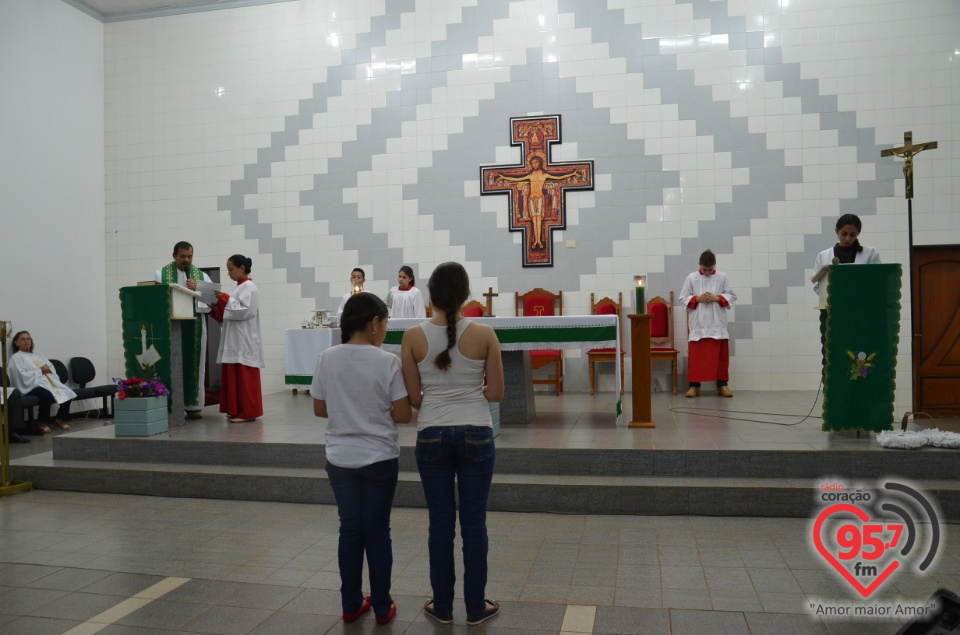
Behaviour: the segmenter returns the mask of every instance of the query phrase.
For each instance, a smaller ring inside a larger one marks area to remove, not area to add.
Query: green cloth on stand
[[[155,374],[159,375],[168,388],[173,388],[171,368],[172,308],[169,286],[164,284],[120,288],[120,297],[122,324],[122,337],[126,378],[135,376],[148,378]],[[199,327],[197,320],[180,320],[182,339],[184,404],[197,404],[199,376],[199,351],[194,344],[196,331]]]
[[[823,431],[859,430],[880,431],[893,429],[896,379],[896,361],[898,349],[902,269],[900,264],[872,265],[832,265],[828,274],[828,289],[824,341],[824,368]]]

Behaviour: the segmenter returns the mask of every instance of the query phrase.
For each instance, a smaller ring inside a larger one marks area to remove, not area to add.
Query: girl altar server
[[[357,293],[347,301],[340,322],[342,345],[329,348],[318,357],[311,388],[315,416],[329,418],[325,437],[326,469],[337,504],[340,521],[338,559],[341,581],[342,620],[351,623],[372,608],[378,624],[387,624],[394,618],[397,608],[391,597],[392,547],[389,522],[398,479],[400,449],[396,424],[410,422],[412,411],[398,357],[381,349],[386,333],[388,311],[382,300],[370,293]],[[364,553],[367,559],[371,595],[364,596],[362,590]]]
[[[342,315],[344,311],[346,303],[353,295],[358,294],[364,291],[363,286],[365,282],[365,271],[358,267],[352,270],[350,278],[350,284],[351,290],[343,296],[342,300],[338,308],[337,315],[338,317]]]
[[[228,276],[238,284],[232,293],[217,292],[218,302],[213,313],[216,320],[223,323],[217,361],[221,366],[222,377],[221,385],[220,410],[234,423],[253,421],[263,415],[260,369],[264,367],[264,360],[259,313],[259,292],[249,276],[253,260],[238,254],[230,257],[227,262]]]
[[[387,295],[386,302],[391,318],[426,318],[426,308],[422,293],[415,285],[414,273],[411,267],[405,265],[400,268],[398,275],[398,286],[391,288]]]
[[[725,273],[716,270],[716,255],[709,249],[702,253],[699,259],[699,269],[687,276],[680,293],[680,304],[686,308],[689,322],[688,378],[689,388],[685,396],[691,398],[699,396],[701,381],[717,381],[717,393],[724,397],[733,397],[732,393],[727,386],[729,378],[729,340],[727,312],[737,298]]]

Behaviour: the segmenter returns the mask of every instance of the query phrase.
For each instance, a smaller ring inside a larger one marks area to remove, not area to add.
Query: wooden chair
[[[524,294],[515,293],[515,310],[517,316],[555,316],[563,315],[562,292],[555,294],[542,288],[536,288]],[[563,380],[563,358],[561,350],[532,350],[531,355],[531,365],[534,370],[541,368],[551,363],[555,365],[555,373],[554,378],[534,379],[533,384],[554,384],[556,397],[562,392]]]
[[[623,343],[622,302],[622,292],[619,292],[617,302],[608,297],[601,298],[598,302],[594,302],[595,295],[591,292],[591,315],[615,315],[619,317],[618,323],[620,342]],[[617,362],[617,348],[602,348],[600,349],[592,349],[587,351],[590,394],[595,394],[595,363],[600,362]],[[619,352],[620,374],[620,394],[624,393],[624,363],[625,351],[621,348]]]
[[[486,305],[476,300],[472,300],[464,305],[463,313],[464,317],[473,318],[486,316]]]
[[[677,395],[678,385],[677,373],[678,365],[678,351],[675,347],[674,309],[674,291],[669,293],[669,302],[660,296],[652,297],[647,303],[647,313],[652,316],[650,322],[651,338],[651,349],[650,354],[651,364],[660,361],[671,361],[673,395]]]

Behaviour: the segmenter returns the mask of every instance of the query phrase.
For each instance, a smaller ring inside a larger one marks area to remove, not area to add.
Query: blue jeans
[[[485,612],[485,590],[487,578],[488,537],[486,523],[486,513],[495,462],[495,448],[491,427],[457,426],[428,428],[417,433],[416,459],[429,512],[429,533],[428,542],[431,580],[435,611],[442,613],[452,612],[456,577],[454,561],[454,543],[456,528],[457,500],[454,489],[456,480],[463,550],[464,572],[464,597],[468,616]]]
[[[371,602],[375,614],[382,617],[389,613],[392,600],[390,593],[393,558],[390,531],[390,516],[398,479],[399,459],[390,459],[359,468],[343,468],[327,463],[326,470],[336,499],[340,521],[338,559],[341,581],[341,594],[343,613],[354,613],[362,607],[363,559],[366,552],[370,582]]]

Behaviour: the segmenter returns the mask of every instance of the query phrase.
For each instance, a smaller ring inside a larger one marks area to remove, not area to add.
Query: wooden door
[[[916,409],[936,417],[960,416],[960,245],[914,247],[913,263],[917,289],[913,318],[916,333],[920,334],[916,362],[917,382],[917,393],[914,400]]]

